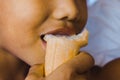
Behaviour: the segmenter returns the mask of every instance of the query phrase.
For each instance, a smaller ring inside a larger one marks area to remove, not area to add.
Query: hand
[[[98,75],[98,76],[97,80],[120,80],[120,58],[116,58],[118,59],[115,59],[109,62],[103,66],[101,71]]]
[[[86,75],[84,73],[90,69],[94,64],[94,60],[93,59],[88,53],[84,52],[80,52],[80,54],[75,57],[71,60],[70,60],[67,62],[58,67],[56,70],[49,75],[45,77],[43,77],[43,74],[41,72],[42,67],[41,66],[43,65],[36,65],[32,66],[28,74],[28,75],[25,80],[84,80],[82,79],[86,80],[85,77],[86,79]]]

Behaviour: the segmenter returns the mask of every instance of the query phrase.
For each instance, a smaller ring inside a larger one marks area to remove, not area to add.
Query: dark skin
[[[12,55],[5,52],[1,52],[3,53],[0,53],[0,79],[3,80],[24,80],[24,79],[27,74],[29,67],[28,65],[19,59]]]
[[[27,80],[31,79],[32,80],[75,80],[84,79],[86,80],[87,78],[87,74],[86,76],[87,70],[88,72],[93,65],[94,65],[94,61],[93,59],[88,53],[84,52],[80,52],[80,54],[74,58],[58,67],[58,68],[49,75],[45,77],[42,75],[41,75],[40,71],[41,73],[41,68],[40,70],[41,65],[37,65],[33,67],[31,67],[31,68],[26,79]]]
[[[101,79],[102,80],[120,80],[120,58],[116,58],[118,59],[115,59],[111,61],[104,66],[99,74],[98,78],[100,78],[97,80]]]
[[[36,65],[30,68],[29,72],[27,76],[27,79],[25,80],[42,80],[40,79],[47,80],[56,80],[60,79],[65,80],[71,80],[86,79],[85,71],[89,70],[93,65],[94,64],[93,61],[92,57],[87,53],[86,52],[82,52],[77,56],[75,56],[77,57],[73,59],[64,64],[59,67],[52,73],[48,76],[44,77],[46,76],[41,75],[41,68],[40,70],[41,65]],[[1,73],[0,74],[0,79],[7,80],[24,80],[24,78],[25,78],[29,68],[29,66],[17,58],[16,57],[4,52],[4,54],[1,53],[0,56],[0,64],[3,64],[1,65],[0,66],[0,72],[3,72]],[[56,76],[56,74],[58,75],[60,76]],[[84,63],[81,62],[85,61],[84,62]],[[74,62],[74,66],[73,64]]]
[[[120,78],[120,58],[116,58],[118,59],[115,59],[109,62],[105,65],[103,67],[97,66],[92,66],[88,68],[89,69],[85,71],[87,72],[83,72],[79,73],[75,71],[77,70],[73,70],[73,67],[71,70],[70,69],[67,70],[70,70],[69,72],[71,75],[71,71],[72,71],[73,79],[74,80],[119,80]],[[58,80],[58,75],[57,77],[53,77],[53,75],[51,79],[54,80]],[[38,69],[36,68],[40,66],[38,65],[31,71],[34,73],[35,68]],[[79,69],[83,69],[83,65],[82,64],[79,68]],[[65,67],[63,66],[62,66],[57,69],[59,70],[63,68]],[[70,79],[61,79],[63,80],[71,80],[72,78]],[[54,72],[51,74],[55,75],[57,73]],[[44,80],[45,79],[43,78],[39,80],[43,80],[42,79]],[[68,68],[68,66],[66,67]],[[57,70],[55,71],[57,72]],[[59,75],[59,72],[58,73]],[[35,78],[35,75],[34,76]],[[60,79],[62,78],[59,78]]]
[[[7,54],[0,54],[0,64],[3,64],[1,65],[0,66],[0,79],[7,80],[24,80],[24,78],[25,78],[29,68],[29,66],[20,60],[16,58],[16,57],[6,53]],[[80,80],[80,78],[84,78],[83,79],[87,78],[87,80],[119,80],[120,78],[120,58],[113,60],[106,64],[104,67],[94,66],[89,70],[85,73],[79,74],[80,75],[76,77]],[[31,73],[37,73],[39,71],[38,68],[41,65],[36,65],[35,67],[34,65],[34,69],[32,66],[31,71],[32,69]],[[33,76],[39,78],[40,78],[40,77],[44,79],[43,76],[41,76],[39,77],[34,74]],[[64,66],[60,67],[62,68],[59,68],[59,70],[63,68],[62,67],[64,68]],[[56,73],[58,71],[57,69]],[[53,72],[52,74],[54,74]]]
[[[45,58],[45,54],[46,48],[45,43],[42,37],[42,35],[50,34],[54,34],[58,35],[62,34],[63,35],[67,35],[69,36],[74,35],[80,33],[83,29],[86,23],[87,19],[87,9],[86,0],[50,0],[52,1],[44,0],[0,0],[0,49],[1,49],[0,53],[1,53],[5,54],[3,52],[14,55],[15,56],[28,64],[32,68],[37,65],[39,65],[44,64]],[[63,66],[59,67],[57,71],[57,68],[54,73],[57,73],[58,71],[58,74],[52,74],[49,76],[44,78],[48,80],[53,80],[51,79],[58,75],[64,76],[64,80],[65,79],[73,79],[73,77],[71,78],[71,74],[78,69],[79,64],[78,66],[77,64],[73,67],[71,64],[73,63],[74,66],[74,60],[70,62],[69,63],[69,64],[63,64]],[[93,64],[93,61],[91,61],[92,59],[90,55],[86,55],[88,56],[84,57],[85,60],[88,60],[84,65],[80,63],[81,67],[79,69],[84,71],[79,71],[79,73],[82,73],[89,69]],[[81,60],[81,56],[78,56],[77,60],[75,62],[79,61],[79,57]],[[68,76],[65,76],[64,72],[68,72]],[[61,73],[60,73],[62,69],[66,69]],[[86,66],[89,66],[84,69],[82,69]],[[77,69],[73,69],[76,68],[77,68]],[[61,79],[63,78],[62,76]]]
[[[87,80],[120,80],[120,58],[116,58],[118,59],[115,59],[109,62],[102,67],[96,66],[95,66],[92,68],[91,69],[88,73],[89,79]]]
[[[0,53],[5,55],[4,52],[9,54],[13,54],[26,63],[31,66],[30,70],[26,79],[27,80],[32,80],[32,78],[35,80],[42,80],[40,79],[49,80],[72,80],[81,78],[86,80],[86,78],[91,78],[91,75],[88,75],[87,71],[91,70],[90,69],[94,64],[94,62],[91,56],[87,54],[84,54],[87,56],[81,56],[81,53],[76,57],[70,61],[64,64],[59,67],[52,73],[49,76],[45,77],[40,75],[39,66],[41,66],[41,64],[44,64],[45,52],[45,47],[44,42],[41,37],[44,33],[44,36],[46,33],[53,32],[52,34],[60,34],[62,29],[62,34],[66,34],[66,33],[70,35],[77,34],[81,32],[85,25],[87,20],[87,11],[86,0],[50,0],[52,1],[44,0],[0,0],[0,11],[1,9],[0,16]],[[12,68],[16,70],[20,65],[20,69],[21,68],[21,61],[15,59],[16,63],[13,62],[15,61],[9,62],[14,64],[18,63],[20,64],[15,65],[15,69],[14,67]],[[83,58],[87,62],[82,63]],[[4,59],[3,57],[3,62],[6,61],[5,57]],[[21,70],[20,70],[20,74],[22,75]],[[102,69],[102,73],[105,73]],[[65,71],[67,73],[67,77],[65,73]],[[57,77],[59,75],[62,77]],[[6,57],[8,58],[7,54]],[[94,74],[93,77],[94,79]]]

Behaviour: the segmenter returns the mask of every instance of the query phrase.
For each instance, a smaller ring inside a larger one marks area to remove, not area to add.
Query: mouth
[[[40,37],[40,38],[42,41],[43,47],[46,48],[46,44],[48,43],[44,40],[45,35],[43,33]]]
[[[40,35],[40,39],[41,39],[44,47],[46,47],[47,43],[44,39],[45,35],[51,34],[57,36],[57,35],[62,36],[71,36],[76,34],[75,30],[70,28],[62,28],[60,29],[52,30],[44,33]]]

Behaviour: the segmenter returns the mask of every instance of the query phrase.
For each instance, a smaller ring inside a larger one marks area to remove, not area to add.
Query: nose
[[[54,9],[52,15],[53,17],[60,20],[61,19],[73,20],[73,19],[77,18],[77,17],[79,13],[79,9],[78,9],[76,4],[75,1],[76,0],[57,0],[56,5],[55,3]]]

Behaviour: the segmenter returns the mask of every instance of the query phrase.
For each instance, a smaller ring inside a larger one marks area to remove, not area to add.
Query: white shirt
[[[83,50],[87,51],[92,54],[95,60],[95,64],[97,65],[101,65],[102,66],[107,63],[107,62],[116,58],[120,57],[120,9],[119,11],[120,5],[120,0],[99,0],[97,1],[93,4],[94,5],[89,6],[88,12],[89,16],[88,18],[88,22],[86,26],[90,33],[89,38],[89,42],[88,46],[82,49]]]
[[[96,1],[97,3],[97,0],[87,0],[87,4],[88,6],[92,6]]]

